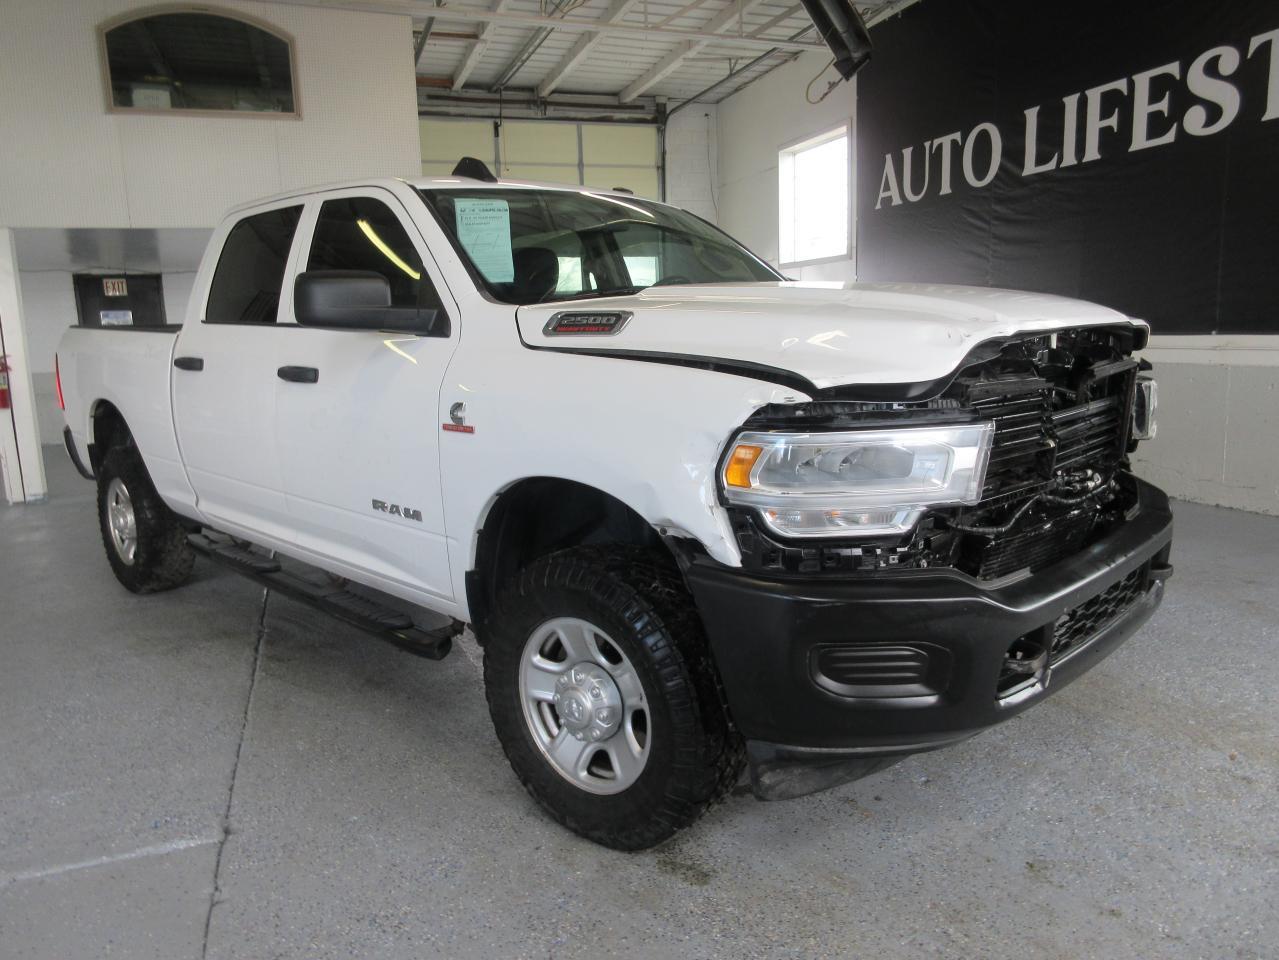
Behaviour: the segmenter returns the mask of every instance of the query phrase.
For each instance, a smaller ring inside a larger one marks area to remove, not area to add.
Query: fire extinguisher
[[[9,380],[8,381],[9,368],[7,362],[7,356],[0,355],[0,410],[5,410],[10,408]]]

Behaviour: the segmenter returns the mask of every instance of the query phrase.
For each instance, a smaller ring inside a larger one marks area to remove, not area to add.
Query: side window
[[[227,237],[213,277],[205,315],[205,323],[275,323],[288,254],[302,210],[301,206],[277,209],[247,217],[235,224]]]
[[[366,197],[351,197],[324,201],[314,231],[307,270],[352,270],[376,272],[385,277],[390,285],[392,306],[420,307],[442,309],[442,304],[405,229],[390,207],[381,201]]]

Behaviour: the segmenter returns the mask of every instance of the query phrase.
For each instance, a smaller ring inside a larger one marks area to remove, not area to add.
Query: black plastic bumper
[[[796,796],[870,773],[903,756],[956,742],[1012,717],[1085,672],[1133,633],[1158,607],[1167,575],[1173,520],[1166,495],[1151,485],[1139,482],[1137,507],[1125,524],[1070,559],[1016,581],[991,586],[952,570],[914,570],[838,580],[764,578],[699,557],[687,566],[686,575],[706,628],[732,714],[747,742],[756,794],[766,798]],[[1050,647],[1059,619],[1072,611],[1089,610],[1125,588],[1123,607],[1101,610],[1095,626],[1064,655],[1022,667],[1033,672],[1013,693],[1005,692],[1010,647],[1024,638],[1041,638]],[[840,684],[823,674],[824,664],[874,660],[880,650],[900,657],[869,669],[871,684]],[[910,665],[903,683],[881,682],[894,663]]]

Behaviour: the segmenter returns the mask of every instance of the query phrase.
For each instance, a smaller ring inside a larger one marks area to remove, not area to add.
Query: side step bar
[[[455,619],[448,626],[429,630],[417,627],[408,615],[381,605],[370,599],[335,586],[316,584],[283,570],[279,561],[228,542],[213,539],[201,533],[188,535],[188,543],[200,554],[258,582],[270,589],[311,606],[359,628],[412,654],[439,661],[450,652],[453,637],[461,633],[463,625]]]

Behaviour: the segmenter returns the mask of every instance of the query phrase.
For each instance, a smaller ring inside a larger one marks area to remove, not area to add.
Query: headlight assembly
[[[820,537],[893,534],[910,531],[928,505],[975,504],[981,496],[994,427],[991,423],[944,426],[864,430],[809,434],[751,432],[739,435],[724,462],[720,478],[727,502],[757,508],[766,525],[785,537]]]

